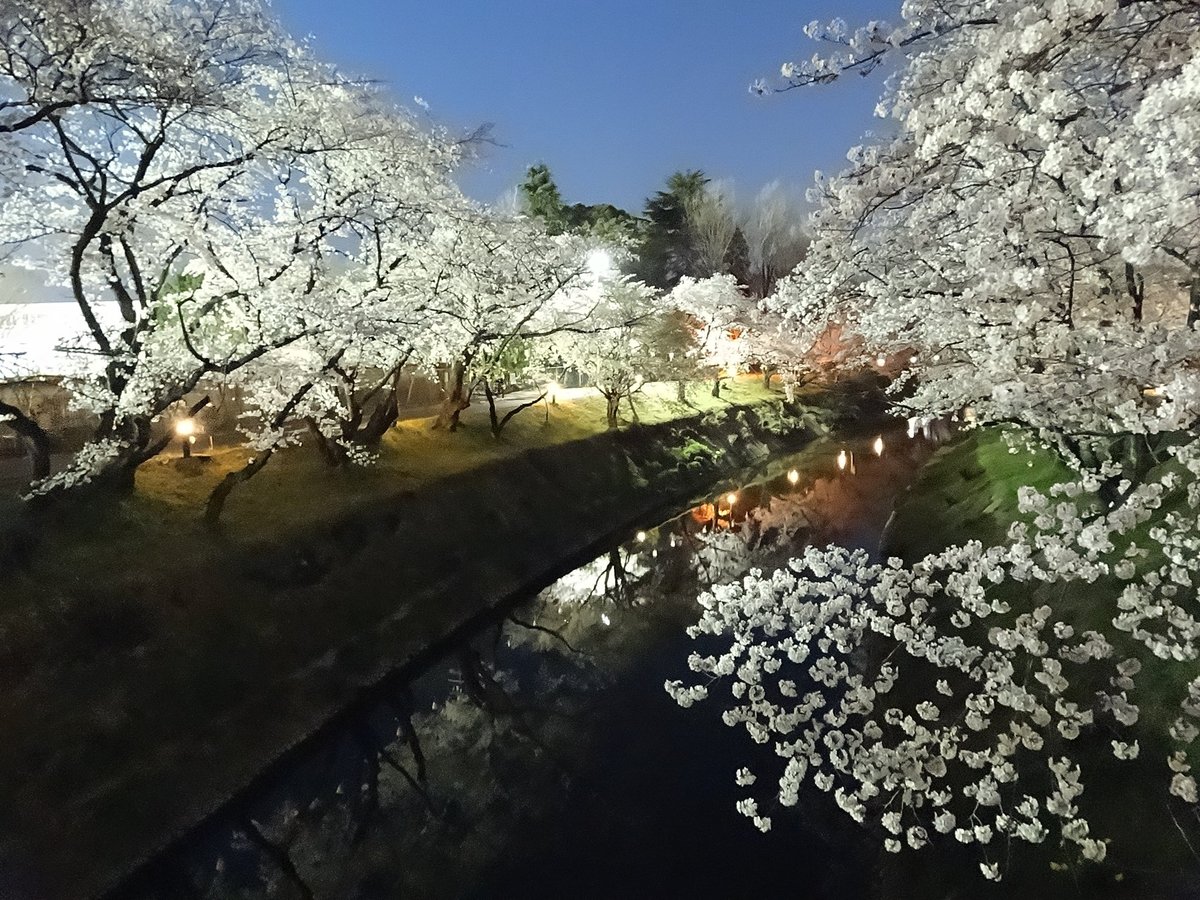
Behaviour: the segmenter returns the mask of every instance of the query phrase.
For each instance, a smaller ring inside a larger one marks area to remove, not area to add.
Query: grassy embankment
[[[222,517],[220,543],[279,539],[347,513],[383,492],[407,489],[532,449],[584,438],[606,431],[604,399],[589,393],[557,404],[540,404],[513,417],[498,441],[489,434],[486,405],[478,401],[462,414],[463,427],[456,433],[431,430],[432,418],[402,420],[386,435],[374,465],[332,469],[310,447],[284,449],[255,478],[233,490]],[[136,567],[138,555],[148,552],[184,559],[217,540],[201,527],[200,519],[208,494],[225,475],[242,467],[251,453],[244,448],[220,448],[210,453],[198,449],[199,459],[185,464],[174,444],[167,452],[138,469],[134,493],[122,498],[93,498],[84,506],[66,503],[62,511],[41,518],[36,525],[37,557],[55,559],[57,567],[85,575],[108,566],[117,559]],[[720,399],[711,397],[707,386],[697,384],[689,391],[687,404],[678,402],[672,385],[650,384],[637,398],[639,422],[650,425],[717,410],[781,398],[779,392],[763,390],[759,379],[747,376],[726,385]],[[0,523],[15,521],[20,511],[15,497],[0,495]],[[4,573],[0,570],[0,607],[20,593],[14,585],[3,588]]]
[[[1097,723],[1075,742],[1064,742],[1061,750],[1081,763],[1088,788],[1080,802],[1082,813],[1091,822],[1093,835],[1113,838],[1109,848],[1109,876],[1119,881],[1135,870],[1188,871],[1198,863],[1177,821],[1184,812],[1166,790],[1170,777],[1165,755],[1177,748],[1166,732],[1180,713],[1179,700],[1186,696],[1186,684],[1200,673],[1198,664],[1157,660],[1142,645],[1112,626],[1122,582],[1110,576],[1091,583],[1077,581],[1045,584],[1006,582],[989,589],[989,596],[1008,601],[1011,613],[994,616],[987,625],[1009,625],[1016,617],[1045,604],[1054,610],[1051,620],[1072,624],[1077,635],[1092,629],[1104,635],[1117,649],[1112,660],[1087,667],[1068,667],[1063,673],[1074,681],[1069,696],[1096,710]],[[1011,452],[999,428],[973,430],[939,451],[899,505],[891,527],[889,551],[911,563],[954,544],[976,539],[986,546],[1006,543],[1010,524],[1023,518],[1017,503],[1017,490],[1025,484],[1043,490],[1058,482],[1072,480],[1070,470],[1051,453]],[[1128,697],[1141,708],[1138,724],[1120,733],[1106,724],[1112,720],[1094,701],[1096,691],[1115,691],[1109,680],[1114,662],[1136,655],[1145,665]],[[1128,539],[1147,548],[1150,528],[1186,502],[1184,488],[1168,494],[1154,519],[1137,529]],[[1140,741],[1141,755],[1137,763],[1114,761],[1110,740],[1130,740],[1130,733]],[[1034,867],[1070,857],[1056,852],[1057,841],[1048,841]],[[984,627],[974,624],[966,636],[981,646],[988,646]],[[1163,560],[1151,556],[1138,563],[1142,570],[1159,565]],[[1126,543],[1110,554],[1110,563],[1122,557]],[[1192,765],[1200,764],[1200,754],[1192,750]],[[1024,680],[1033,685],[1031,667]],[[1040,780],[1040,771],[1028,776]]]

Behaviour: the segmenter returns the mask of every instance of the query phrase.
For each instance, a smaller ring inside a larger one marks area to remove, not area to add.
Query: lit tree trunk
[[[441,410],[433,425],[433,429],[445,429],[453,432],[457,430],[460,424],[461,412],[469,406],[465,390],[466,369],[469,362],[469,357],[455,361],[450,371],[450,389],[447,396],[443,401]]]
[[[394,426],[399,418],[400,407],[398,397],[403,366],[403,363],[390,372],[385,381],[389,383],[383,387],[384,396],[378,400],[366,422],[354,438],[356,442],[372,450],[377,447],[388,430]]]
[[[774,367],[768,366],[764,366],[762,372],[763,377],[762,384],[764,390],[770,390],[771,381],[776,371]]]
[[[357,436],[357,441],[370,449],[377,447],[386,433],[395,425],[399,417],[399,405],[396,389],[391,389],[385,398],[375,407],[367,421]]]
[[[714,398],[720,398],[721,394],[721,378],[719,375],[714,378],[711,394]]]
[[[686,402],[686,382],[681,379],[676,384],[676,400],[682,403]]]

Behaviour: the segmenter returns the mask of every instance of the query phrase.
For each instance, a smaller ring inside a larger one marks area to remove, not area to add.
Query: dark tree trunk
[[[206,504],[203,521],[208,528],[215,530],[218,525],[225,504],[232,491],[239,485],[249,480],[265,467],[277,449],[273,446],[260,452],[241,469],[227,474],[212,491]],[[311,381],[298,390],[276,414],[270,424],[273,429],[281,429],[291,418],[296,408],[314,385],[316,381]],[[334,365],[341,354],[339,353],[326,367]]]
[[[770,390],[771,382],[776,370],[772,367],[764,367],[762,371],[763,380],[762,381],[762,386],[764,390]]]
[[[30,461],[32,479],[36,481],[48,477],[50,473],[50,440],[47,434],[34,419],[15,406],[0,401],[0,417],[10,417],[3,423],[16,433],[24,445]]]
[[[1200,275],[1194,275],[1191,281],[1189,300],[1189,306],[1187,322],[1188,327],[1194,327],[1200,320]]]
[[[332,468],[344,466],[349,460],[343,447],[336,441],[332,440],[321,431],[315,418],[309,416],[304,419],[318,452],[325,463]]]
[[[1143,314],[1145,290],[1144,277],[1135,271],[1133,264],[1125,263],[1125,270],[1126,286],[1132,302],[1132,316],[1134,322],[1140,324],[1143,318]]]
[[[383,437],[395,424],[399,418],[398,383],[388,391],[387,396],[376,405],[366,423],[361,429],[357,438],[358,442],[369,448],[376,448]]]
[[[711,394],[714,398],[721,398],[721,379],[719,376],[714,379]]]
[[[398,398],[403,364],[399,364],[362,397],[355,389],[355,375],[336,370],[343,380],[342,387],[347,414],[339,421],[340,441],[332,440],[320,432],[315,419],[309,416],[306,420],[319,452],[326,463],[332,467],[343,467],[350,464],[351,458],[345,447],[356,445],[372,450],[377,448],[385,434],[398,421],[400,406]]]
[[[303,900],[315,900],[315,896],[295,866],[286,847],[280,846],[268,838],[254,819],[248,819],[243,831],[250,843],[257,847],[264,857],[272,862],[295,888],[298,896]]]
[[[122,492],[130,492],[134,487],[136,470],[143,464],[163,452],[176,438],[175,432],[169,430],[156,439],[152,439],[152,418],[148,416],[139,416],[125,421],[118,427],[109,428],[109,436],[124,440],[125,445],[121,453],[102,468],[93,481],[107,489]],[[188,409],[186,416],[192,418],[212,402],[207,394]]]
[[[676,384],[676,398],[678,402],[685,403],[687,399],[686,396],[686,382],[683,380],[679,380]]]
[[[497,412],[495,395],[490,386],[490,380],[485,378],[483,384],[485,396],[488,407],[490,429],[493,438],[498,438],[500,434],[501,428]]]
[[[616,429],[619,425],[619,403],[622,395],[618,394],[606,394],[606,421],[608,429]]]
[[[534,399],[518,405],[506,413],[503,417],[499,417],[496,405],[496,398],[488,379],[483,379],[483,386],[488,406],[490,428],[493,438],[499,439],[504,428],[517,414],[534,406],[546,398],[546,392],[542,392],[539,396]]]
[[[204,523],[209,529],[214,529],[218,526],[224,506],[229,496],[237,486],[248,481],[266,466],[275,451],[271,448],[261,452],[241,469],[227,474],[211,493],[207,501],[204,516]]]

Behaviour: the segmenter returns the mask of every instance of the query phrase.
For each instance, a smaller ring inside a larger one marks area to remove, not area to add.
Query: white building
[[[74,302],[0,303],[0,380],[81,374],[102,368],[101,359],[86,351],[94,346],[87,333],[86,326],[78,306]],[[98,307],[101,324],[106,328],[119,327],[120,315],[115,304]],[[78,348],[75,352],[67,352],[73,347]]]

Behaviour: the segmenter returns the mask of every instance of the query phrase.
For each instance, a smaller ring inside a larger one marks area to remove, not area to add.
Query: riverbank
[[[680,896],[793,897],[799,865],[809,890],[857,898],[873,877],[878,849],[814,787],[804,796],[803,815],[764,835],[735,810],[741,792],[733,777],[750,745],[771,759],[772,748],[756,746],[704,708],[681,710],[661,685],[686,676],[698,592],[757,567],[773,568],[805,544],[831,541],[874,551],[894,497],[919,468],[930,447],[885,430],[886,451],[881,458],[871,450],[877,431],[851,438],[841,433],[753,468],[748,481],[727,481],[738,497],[733,517],[715,521],[703,503],[618,540],[595,559],[512,609],[483,617],[385,685],[282,761],[236,801],[113,896],[113,900],[297,896],[454,898]],[[836,467],[838,449],[850,449],[859,461],[854,473]]]
[[[281,538],[174,545],[151,560],[128,557],[128,535],[118,535],[109,567],[64,577],[52,559],[38,558],[6,582],[20,597],[45,587],[35,629],[23,615],[6,619],[0,709],[6,729],[0,760],[7,774],[0,802],[0,857],[6,897],[93,896],[204,816],[373,681],[493,602],[547,583],[602,542],[777,450],[803,444],[818,431],[817,415],[777,403],[743,407],[527,451],[410,488],[378,494],[318,527],[298,533],[280,523]]]

